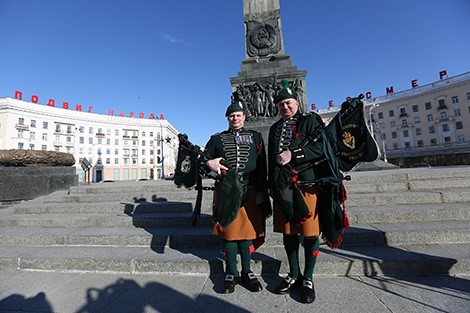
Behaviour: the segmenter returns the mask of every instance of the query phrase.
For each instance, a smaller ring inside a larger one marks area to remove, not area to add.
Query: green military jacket
[[[290,163],[295,170],[298,171],[314,162],[325,160],[318,165],[307,170],[300,172],[298,176],[298,180],[305,181],[309,181],[332,175],[326,160],[332,153],[330,145],[325,143],[325,132],[319,130],[323,126],[323,122],[318,114],[311,112],[302,114],[298,112],[296,115],[287,120],[281,119],[271,126],[269,133],[269,145],[268,149],[269,163],[269,172],[272,173],[276,162],[276,157],[282,152],[288,150],[292,151],[292,159]],[[317,131],[317,135],[312,139],[310,143],[303,145],[302,144],[308,137]]]
[[[212,159],[222,157],[231,165],[234,170],[238,172],[243,186],[256,186],[258,192],[264,191],[267,171],[266,167],[266,153],[262,136],[258,131],[243,129],[235,131],[230,129],[223,132],[212,135],[205,148],[206,159]]]

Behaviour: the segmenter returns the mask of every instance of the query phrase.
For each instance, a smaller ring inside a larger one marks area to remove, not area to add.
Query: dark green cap
[[[243,105],[240,100],[239,96],[237,92],[234,92],[233,95],[233,100],[231,105],[227,108],[225,116],[228,117],[231,113],[236,112],[245,112]]]
[[[273,101],[277,104],[279,102],[286,99],[293,99],[298,100],[297,97],[297,93],[290,87],[288,82],[286,81],[288,80],[283,79],[281,82],[283,88],[275,97]]]

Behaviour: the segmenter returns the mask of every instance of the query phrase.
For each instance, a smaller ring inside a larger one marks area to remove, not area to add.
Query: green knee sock
[[[299,244],[299,238],[297,234],[293,235],[285,235],[284,233],[283,237],[283,241],[286,252],[288,259],[290,270],[290,276],[295,279],[299,277],[299,260],[298,256]]]
[[[237,257],[238,245],[236,241],[230,241],[224,240],[223,246],[225,251],[226,261],[226,271],[231,274],[236,276],[240,274],[239,273],[237,269]]]
[[[305,264],[305,268],[304,277],[305,277],[312,280],[313,278],[313,273],[317,258],[319,251],[319,241],[318,237],[315,239],[308,239],[304,238]]]
[[[254,250],[253,245],[253,240],[243,240],[238,242],[238,246],[240,251],[242,267],[242,273],[245,274],[251,271],[250,269],[251,265],[251,254]]]

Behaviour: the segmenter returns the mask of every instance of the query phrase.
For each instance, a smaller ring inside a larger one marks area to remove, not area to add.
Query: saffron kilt
[[[302,195],[305,202],[308,207],[310,212],[312,213],[312,217],[302,224],[298,226],[294,225],[287,221],[284,215],[277,205],[275,199],[273,202],[273,206],[274,232],[282,233],[287,235],[300,234],[306,237],[319,236],[320,232],[318,213],[316,209],[317,198],[315,185],[309,185],[305,186],[299,186]]]
[[[256,187],[248,187],[248,202],[240,208],[236,219],[226,228],[225,232],[220,231],[217,227],[213,226],[213,234],[224,239],[229,241],[240,240],[250,240],[265,236],[265,224],[261,209],[259,205],[256,205]],[[214,191],[214,205],[217,200],[217,191]]]

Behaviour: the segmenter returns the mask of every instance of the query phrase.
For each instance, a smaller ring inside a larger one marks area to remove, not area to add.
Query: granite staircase
[[[191,226],[193,205],[196,197],[196,190],[179,189],[170,181],[103,183],[74,187],[0,210],[0,269],[62,271],[211,274],[224,272],[224,258],[221,252],[221,240],[212,234],[210,212],[212,203],[212,192],[204,192],[201,217],[196,228]],[[340,248],[332,250],[322,243],[315,271],[315,275],[421,275],[470,274],[470,166],[452,168],[406,169],[348,173],[353,180],[344,183],[348,194],[346,208],[351,226],[346,231]],[[272,219],[268,220],[266,243],[253,254],[252,269],[259,274],[284,275],[288,270],[286,255],[282,246],[282,235],[272,232]],[[205,181],[205,185],[210,185],[211,181]]]

